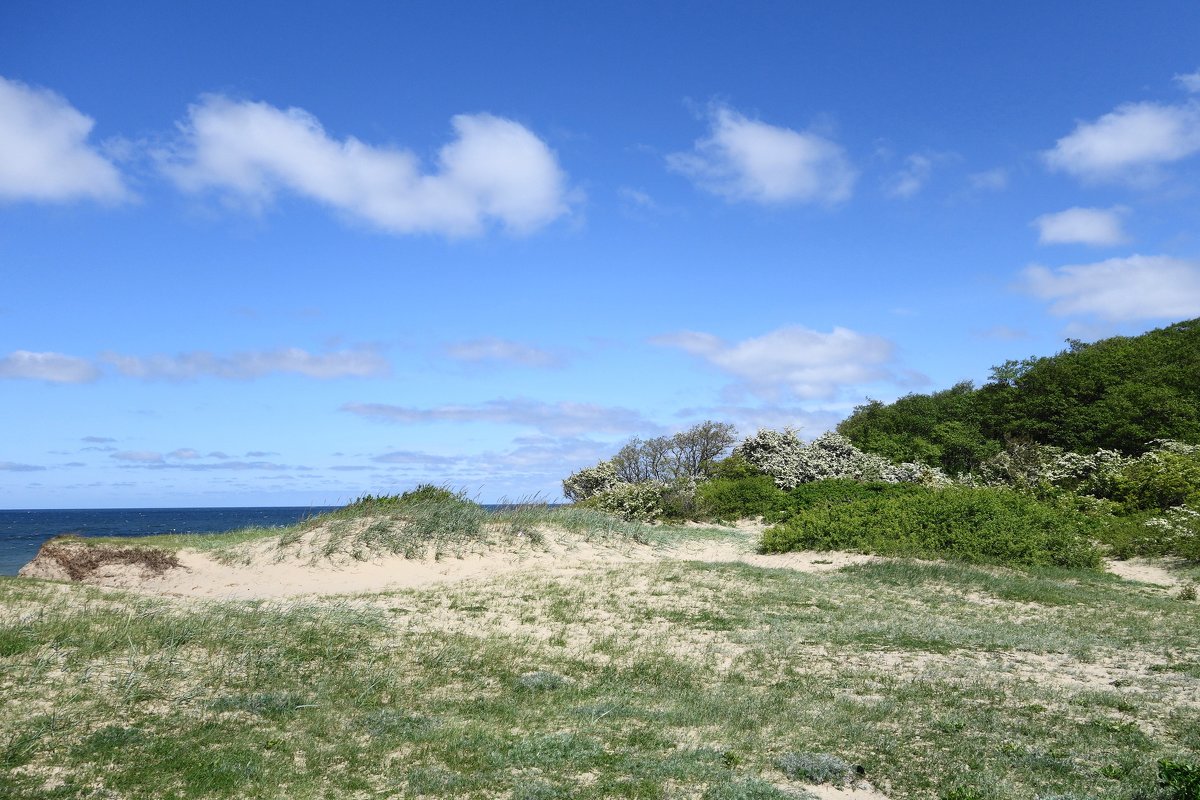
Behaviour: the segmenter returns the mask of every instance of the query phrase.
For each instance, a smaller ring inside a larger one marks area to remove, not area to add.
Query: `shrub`
[[[582,469],[563,480],[563,495],[568,499],[574,502],[584,501],[599,493],[609,490],[621,482],[617,475],[616,466],[612,460],[600,462],[593,467]]]
[[[787,494],[778,488],[770,477],[765,475],[754,475],[740,478],[715,478],[698,486],[696,491],[697,509],[702,516],[720,519],[738,519],[772,515],[782,510],[787,504]]]
[[[1128,511],[1149,510],[1164,510],[1185,505],[1191,502],[1200,508],[1200,452],[1173,452],[1166,449],[1148,453],[1125,466],[1117,477],[1112,498],[1122,502]]]
[[[765,531],[761,548],[767,552],[840,549],[885,555],[951,559],[969,562],[1024,566],[1098,567],[1099,555],[1085,537],[1090,519],[1081,513],[1048,506],[1027,495],[1004,489],[950,487],[897,492],[882,492],[845,502],[823,502],[797,511],[789,521]]]
[[[886,497],[918,494],[923,496],[928,494],[928,490],[920,485],[902,483],[866,482],[843,478],[816,481],[798,486],[787,493],[790,507],[796,511],[826,504],[843,504]]]
[[[663,515],[663,498],[667,488],[661,483],[620,483],[593,495],[585,501],[585,505],[618,516],[624,520],[648,522],[656,520]]]
[[[948,484],[950,480],[939,469],[915,463],[893,464],[883,457],[859,450],[844,436],[829,431],[806,445],[793,430],[776,431],[764,429],[742,442],[733,454],[744,460],[757,470],[772,477],[778,487],[787,490],[809,482],[828,479],[847,478],[863,481],[881,481],[891,483],[911,481],[935,485]]]

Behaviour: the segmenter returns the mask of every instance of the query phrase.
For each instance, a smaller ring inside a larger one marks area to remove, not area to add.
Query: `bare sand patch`
[[[156,595],[218,599],[263,599],[382,592],[498,576],[523,570],[570,574],[618,564],[671,560],[714,563],[743,563],[758,567],[787,569],[805,572],[829,572],[847,565],[875,560],[870,556],[828,552],[763,555],[754,551],[762,526],[752,522],[728,528],[728,538],[711,537],[668,544],[646,544],[629,540],[589,541],[562,531],[544,530],[539,543],[517,541],[485,547],[458,556],[413,558],[391,554],[358,559],[348,557],[320,558],[312,541],[320,532],[309,533],[283,550],[274,540],[241,548],[237,560],[221,559],[203,551],[182,549],[172,554],[145,548],[116,548],[59,540],[51,541],[19,574],[25,577],[74,581]]]
[[[1127,580],[1158,585],[1170,588],[1177,586],[1180,582],[1178,578],[1160,564],[1146,559],[1136,558],[1125,560],[1106,560],[1105,567],[1107,571]]]

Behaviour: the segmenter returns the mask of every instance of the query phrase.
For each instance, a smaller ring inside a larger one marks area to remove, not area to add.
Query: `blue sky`
[[[1135,333],[1200,314],[1200,7],[1193,3],[483,3],[14,3],[0,12],[0,508],[220,505],[324,505],[431,481],[463,488],[484,502],[532,495],[556,500],[562,476],[608,455],[627,438],[671,432],[706,418],[820,434],[862,402],[985,379],[993,363],[1061,350],[1064,339]]]

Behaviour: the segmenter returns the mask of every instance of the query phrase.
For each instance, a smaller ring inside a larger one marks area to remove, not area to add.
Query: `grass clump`
[[[1088,540],[1089,518],[1079,512],[1055,508],[1022,494],[1007,489],[954,487],[935,489],[910,486],[871,493],[870,484],[862,484],[843,503],[826,499],[796,512],[788,521],[765,531],[761,545],[764,553],[804,550],[845,550],[883,555],[955,560],[1017,567],[1044,566],[1098,568],[1101,556]]]
[[[820,784],[831,783],[829,784],[843,783],[862,773],[862,768],[850,764],[837,756],[827,753],[789,752],[777,759],[776,766],[790,778]]]

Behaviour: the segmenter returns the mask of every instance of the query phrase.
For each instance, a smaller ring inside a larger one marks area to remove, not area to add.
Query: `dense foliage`
[[[797,511],[787,522],[766,530],[761,545],[766,553],[799,550],[844,550],[894,556],[953,559],[968,562],[1023,566],[1098,567],[1100,555],[1088,541],[1089,519],[1081,512],[1053,507],[1025,494],[1007,489],[959,487],[933,488],[914,487],[905,491],[850,492],[843,500],[828,499]]]
[[[564,496],[571,501],[617,515],[626,520],[652,521],[662,517],[681,518],[695,515],[695,486],[716,472],[717,461],[736,443],[735,427],[731,424],[705,421],[669,437],[661,437],[645,440],[636,437],[624,445],[613,458],[575,472],[562,482]]]
[[[972,472],[1003,450],[1006,441],[1031,441],[1083,454],[1105,449],[1136,455],[1145,451],[1154,439],[1172,439],[1193,444],[1200,441],[1200,319],[1182,322],[1134,337],[1115,337],[1088,344],[1070,340],[1068,349],[1054,356],[1011,361],[994,368],[989,382],[976,390],[969,381],[933,394],[910,394],[887,406],[877,401],[861,406],[837,429],[857,446],[896,462],[913,461],[935,464],[951,474]]]

